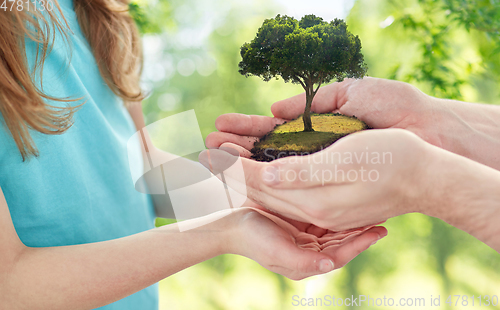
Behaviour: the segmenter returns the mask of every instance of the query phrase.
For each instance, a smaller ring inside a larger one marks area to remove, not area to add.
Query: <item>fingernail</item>
[[[372,242],[370,246],[372,246],[378,242],[378,241],[386,236],[387,236],[387,231],[383,232],[385,233],[379,234],[379,235],[378,239]]]
[[[266,166],[262,171],[261,176],[262,180],[265,184],[270,186],[278,184],[280,181],[280,172],[276,167],[272,166]]]
[[[319,268],[320,272],[325,273],[332,271],[334,268],[334,264],[332,260],[324,259],[319,262]]]

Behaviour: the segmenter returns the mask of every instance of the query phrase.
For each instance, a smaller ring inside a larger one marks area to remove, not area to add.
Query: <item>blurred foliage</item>
[[[134,0],[129,3],[129,13],[135,21],[139,29],[142,34],[158,34],[174,25],[170,15],[171,13],[171,6],[168,0],[159,0],[152,3],[139,0]]]
[[[426,297],[441,295],[441,309],[450,308],[444,302],[448,294],[500,295],[500,261],[497,253],[471,236],[436,219],[418,214],[409,214],[387,221],[389,235],[341,269],[330,274],[296,282],[271,273],[246,258],[229,255],[217,257],[192,267],[160,282],[161,309],[306,309],[292,306],[292,295],[321,297],[326,294],[344,297],[360,294],[376,297]],[[273,1],[205,0],[156,0],[152,2],[133,2],[131,10],[144,34],[145,56],[144,87],[152,93],[144,102],[146,121],[150,123],[176,113],[194,108],[204,136],[215,130],[214,123],[218,115],[232,112],[269,115],[272,102],[303,92],[302,87],[273,80],[266,84],[257,78],[245,78],[238,73],[239,51],[242,44],[251,41],[263,20],[284,12]],[[369,76],[408,81],[430,95],[476,102],[500,103],[500,35],[500,2],[496,0],[357,0],[347,19],[348,29],[361,39]],[[157,225],[170,224],[170,220],[158,219]],[[470,306],[452,309],[475,309]],[[362,307],[374,310],[382,307]]]
[[[500,61],[498,54],[500,47],[500,2],[496,0],[487,1],[461,0],[385,0],[369,1],[359,0],[351,12],[348,23],[361,37],[365,52],[372,57],[366,61],[374,64],[369,73],[373,76],[392,78],[415,84],[425,92],[438,97],[473,101],[496,102],[499,94],[497,87],[500,75]],[[374,8],[370,11],[367,7]]]

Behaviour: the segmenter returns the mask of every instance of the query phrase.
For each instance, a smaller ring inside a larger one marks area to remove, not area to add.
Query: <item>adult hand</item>
[[[409,212],[417,212],[438,218],[474,236],[500,253],[500,227],[497,223],[500,219],[500,172],[484,165],[426,143],[411,132],[399,129],[365,131],[347,136],[323,151],[307,156],[295,156],[282,158],[269,163],[263,163],[241,158],[245,173],[246,191],[249,198],[263,206],[291,218],[336,231],[372,224]],[[218,171],[229,162],[235,162],[227,152],[211,149],[200,154],[200,162],[208,168],[214,168]],[[230,167],[223,170],[226,180],[232,177],[237,170]]]
[[[323,151],[307,156],[297,156],[281,158],[270,163],[258,162],[243,158],[241,160],[245,174],[246,191],[249,198],[260,205],[291,218],[333,230],[339,231],[381,222],[395,216],[410,212],[420,211],[420,197],[433,186],[432,181],[427,179],[427,166],[430,162],[429,145],[412,133],[399,129],[373,130],[353,134],[342,139]],[[200,155],[200,162],[213,171],[221,171],[224,164],[234,161],[229,153],[218,150],[210,150]],[[225,178],[235,180],[242,178],[236,174],[239,170],[229,168],[224,171]]]
[[[387,235],[387,230],[383,227],[368,227],[354,231],[336,233],[317,227],[313,225],[287,219],[260,209],[248,208],[242,208],[235,211],[230,220],[235,231],[231,231],[231,241],[226,244],[229,248],[228,252],[245,256],[254,260],[264,267],[273,272],[281,274],[293,280],[299,280],[311,276],[326,273],[343,266],[380,239]]]
[[[375,129],[399,128],[409,130],[424,140],[436,146],[471,159],[496,169],[500,170],[500,118],[500,107],[490,105],[476,104],[440,99],[426,95],[410,84],[391,80],[367,77],[359,80],[349,79],[320,88],[312,104],[312,111],[318,113],[335,112],[359,118]],[[220,131],[209,134],[206,141],[207,146],[213,148],[223,145],[237,149],[243,157],[248,157],[252,154],[249,151],[256,140],[271,130],[279,123],[296,118],[303,113],[305,105],[305,93],[275,103],[271,109],[274,117],[250,116],[232,113],[220,116],[216,122],[216,128]]]
[[[392,80],[367,77],[363,79],[347,79],[339,83],[333,83],[320,89],[312,105],[312,110],[317,113],[335,112],[350,116],[355,116],[365,122],[371,127],[376,129],[399,128],[409,130],[428,142],[439,146],[441,142],[438,135],[433,132],[437,120],[436,116],[439,105],[433,104],[432,97],[426,95],[410,84]],[[305,95],[303,94],[277,102],[271,108],[273,115],[278,118],[287,119],[293,119],[302,114],[305,106]]]
[[[439,136],[433,133],[437,106],[431,103],[431,98],[409,84],[401,82],[367,77],[363,79],[347,79],[340,83],[336,83],[320,88],[312,104],[311,111],[317,113],[324,113],[335,112],[351,116],[355,116],[367,123],[370,127],[378,129],[393,128],[406,129],[413,132],[428,142],[440,146],[441,142]],[[249,116],[235,113],[222,115],[216,121],[216,127],[219,131],[210,134],[207,138],[206,143],[208,147],[228,146],[237,149],[243,157],[249,157],[250,153],[244,150],[250,150],[256,140],[273,129],[278,124],[296,118],[304,112],[306,98],[304,93],[275,103],[271,108],[274,118],[261,116]]]
[[[402,206],[378,218],[382,220],[388,216],[415,211],[437,217],[469,233],[500,251],[497,230],[491,218],[496,209],[494,199],[480,197],[494,197],[497,191],[492,186],[499,183],[498,173],[481,164],[500,170],[500,107],[440,99],[428,96],[406,83],[365,77],[363,80],[347,80],[321,88],[314,100],[312,110],[317,113],[334,112],[356,116],[372,127],[380,129],[401,128],[412,132],[424,140],[445,150],[428,145],[426,154],[413,171],[417,180],[413,183],[417,191],[409,191],[406,196],[399,196],[400,204],[393,202],[392,206]],[[207,136],[206,145],[211,148],[223,146],[236,148],[242,157],[250,157],[254,141],[273,129],[276,125],[296,117],[303,112],[305,101],[304,94],[275,103],[271,109],[275,117],[228,114],[220,116],[215,123],[218,131]],[[279,197],[278,189],[261,183],[262,191],[255,185],[256,190],[248,189],[249,197],[265,206],[293,218],[336,229],[344,228],[340,221],[329,222],[321,216],[327,214],[324,208],[308,213],[302,211],[318,206],[313,201],[320,199],[314,195],[309,196],[311,202],[296,207],[266,192],[271,187]],[[361,201],[371,201],[365,192],[358,192],[358,196],[345,195],[339,190],[339,195],[322,202],[325,207],[329,202],[334,211],[338,203]],[[261,180],[260,173],[263,166],[277,163],[266,164],[244,161],[246,178],[254,178],[247,184],[256,184]],[[360,133],[343,138],[331,147],[337,146],[365,133]],[[386,194],[386,200],[398,201],[389,190]],[[481,163],[479,164],[443,150],[450,151]],[[357,224],[346,225],[351,227],[372,221],[362,220]],[[408,185],[408,178],[401,183]],[[293,160],[288,158],[276,162]],[[417,200],[414,194],[421,195]]]

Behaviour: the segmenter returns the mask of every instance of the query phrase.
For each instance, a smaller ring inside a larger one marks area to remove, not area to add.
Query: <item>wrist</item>
[[[177,228],[171,227],[175,229],[181,229],[181,234],[192,237],[195,236],[196,242],[201,242],[200,250],[204,253],[203,256],[207,259],[221,255],[231,253],[232,249],[232,242],[236,225],[235,217],[237,217],[237,212],[234,210],[222,210],[217,212],[201,217],[184,221],[184,222],[176,224]],[[171,229],[170,225],[159,228],[162,229]]]
[[[242,232],[242,228],[244,220],[246,215],[253,212],[248,208],[239,208],[235,209],[232,209],[230,214],[210,224],[212,225],[219,235],[217,239],[218,241],[216,247],[217,255],[226,254],[235,254],[242,255],[241,250]]]
[[[430,216],[438,218],[448,223],[456,221],[451,217],[458,214],[459,208],[453,210],[453,205],[454,195],[460,186],[455,174],[457,171],[451,167],[449,155],[451,154],[441,149],[431,145],[428,145],[426,156],[425,168],[423,172],[421,180],[422,187],[420,193],[422,202],[421,207],[417,212]]]
[[[429,107],[430,111],[429,116],[430,122],[428,135],[432,137],[434,141],[427,141],[433,144],[456,154],[463,156],[491,167],[500,171],[500,162],[497,155],[500,151],[500,126],[497,125],[500,121],[500,108],[496,106],[464,102],[452,100],[435,98],[429,96],[430,103]]]
[[[427,142],[433,145],[450,151],[456,153],[455,150],[460,148],[460,139],[457,139],[457,136],[462,136],[463,134],[464,127],[453,110],[453,105],[450,104],[450,100],[441,99],[422,93],[421,103],[423,101],[422,108],[414,112],[418,115],[414,117],[420,121],[418,125],[419,131],[418,135]],[[461,103],[458,101],[457,105]]]
[[[433,181],[426,188],[423,207],[421,213],[441,219],[449,224],[466,232],[499,251],[500,247],[498,237],[500,233],[500,226],[496,224],[500,219],[500,193],[498,189],[500,185],[500,172],[468,159],[435,147],[431,146],[434,160],[429,165],[426,178]]]
[[[462,109],[463,102],[456,101],[431,97],[432,107],[433,107],[431,113],[436,116],[433,121],[434,125],[432,128],[433,135],[437,138],[438,143],[437,146],[454,153],[465,156],[466,151],[465,142],[470,134],[470,128],[464,119],[462,119],[455,111]]]

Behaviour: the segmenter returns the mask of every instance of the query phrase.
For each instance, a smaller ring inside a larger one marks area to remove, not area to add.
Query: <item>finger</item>
[[[271,106],[271,111],[274,116],[278,118],[287,119],[294,119],[303,113],[304,113],[304,109],[306,104],[306,94],[302,93],[293,97],[282,100],[275,103]]]
[[[281,158],[270,163],[262,168],[261,173],[261,182],[265,185],[277,189],[303,189],[335,184],[339,185],[352,183],[347,176],[347,165],[343,165],[338,156],[334,156],[335,152],[327,150],[304,156],[297,156]]]
[[[257,190],[246,186],[246,194],[249,199],[259,205],[265,208],[265,209],[273,214],[278,214],[288,219],[294,220],[300,222],[311,223],[314,219],[303,211],[304,210],[299,209],[294,205],[288,202],[282,200],[260,190]],[[225,177],[226,181],[230,180],[231,184],[232,179]]]
[[[239,145],[248,150],[252,149],[255,143],[259,139],[256,137],[246,136],[242,136],[235,134],[223,132],[212,132],[207,136],[206,141],[206,146],[209,148],[218,148],[224,143],[228,142]]]
[[[223,132],[255,137],[261,137],[273,130],[276,125],[284,123],[284,119],[255,115],[249,115],[233,113],[225,114],[218,117],[215,123],[217,130]]]
[[[295,244],[289,242],[287,247],[275,252],[276,262],[281,262],[275,266],[280,268],[287,273],[283,274],[293,280],[300,280],[315,275],[327,273],[335,269],[334,261],[328,255],[311,250],[303,249],[298,248]]]
[[[211,150],[206,150],[200,153],[199,157],[199,161],[215,175],[224,172],[225,176],[237,180],[242,179],[242,172],[244,175],[244,181],[247,186],[259,190],[260,188],[259,171],[268,164],[238,157],[223,151],[215,149],[209,149]],[[236,163],[242,166],[242,169],[235,169],[240,167],[234,167],[234,169],[229,169]]]
[[[312,224],[307,228],[306,232],[310,234],[317,236],[315,237],[320,237],[324,235],[328,230],[317,226]]]
[[[333,258],[335,266],[335,268],[341,268],[357,256],[379,240],[385,237],[388,233],[386,228],[382,226],[378,226],[370,229],[365,232],[351,241],[339,247],[334,250]]]
[[[368,177],[364,172],[374,170],[376,172],[373,179],[380,179],[380,172],[393,171],[395,166],[404,164],[405,156],[410,153],[398,153],[397,156],[392,157],[397,146],[416,139],[419,144],[422,140],[410,131],[399,129],[374,129],[352,133],[336,142],[323,150],[307,156],[292,156],[278,159],[270,163],[262,172],[262,179],[264,184],[273,188],[290,189],[300,189],[324,186],[359,183],[361,179],[350,173],[358,171]],[[389,155],[390,160],[373,161],[373,157],[367,153],[369,149],[378,151],[370,153],[382,157]]]
[[[273,212],[269,212],[272,214],[276,216],[286,222],[287,222],[295,227],[300,231],[302,232],[306,232],[309,227],[314,225],[309,223],[305,222],[295,219],[286,216],[286,215],[279,213]]]
[[[252,154],[250,151],[239,145],[233,143],[227,142],[224,143],[220,145],[221,148],[231,148],[236,150],[239,154],[239,156],[246,158],[250,158]]]

